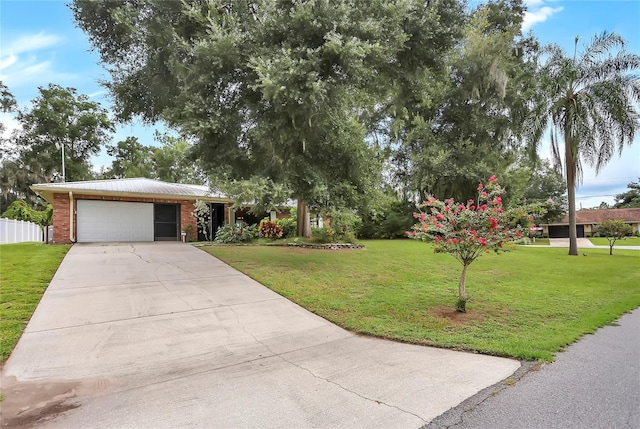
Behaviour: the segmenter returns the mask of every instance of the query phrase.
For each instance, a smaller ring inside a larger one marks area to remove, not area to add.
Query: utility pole
[[[62,150],[62,181],[64,184],[65,180],[65,152],[64,145],[62,142],[61,146]]]

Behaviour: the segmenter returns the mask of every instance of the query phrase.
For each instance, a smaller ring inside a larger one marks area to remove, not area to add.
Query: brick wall
[[[69,230],[70,226],[69,211],[69,199],[68,194],[54,194],[53,211],[53,244],[71,244]]]
[[[181,204],[180,211],[181,231],[188,231],[187,238],[186,236],[187,241],[192,240],[197,240],[197,220],[193,217],[192,213],[194,210],[194,202],[190,201],[184,202],[184,200]]]
[[[197,234],[196,219],[192,216],[194,200],[185,200],[154,198],[143,198],[108,196],[102,196],[78,194],[73,194],[74,200],[82,199],[91,200],[119,201],[132,202],[164,203],[173,204],[180,204],[180,212],[181,230],[186,231],[187,226],[191,226],[187,239],[197,240]],[[71,243],[70,237],[69,204],[69,198],[68,194],[54,194],[53,213],[53,239],[55,244],[67,244]],[[225,222],[228,222],[228,203],[225,203]],[[74,226],[76,224],[75,206],[74,208]],[[73,236],[75,237],[75,230]]]

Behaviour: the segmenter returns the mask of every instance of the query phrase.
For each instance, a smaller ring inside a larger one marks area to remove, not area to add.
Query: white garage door
[[[143,241],[154,241],[154,207],[152,203],[141,203],[91,200],[77,200],[77,242],[120,242]]]

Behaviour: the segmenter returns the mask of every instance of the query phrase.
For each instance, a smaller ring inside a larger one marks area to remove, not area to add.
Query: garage
[[[154,203],[148,203],[90,200],[83,200],[79,199],[76,206],[77,242],[135,242],[154,241]]]
[[[77,242],[121,242],[194,241],[198,239],[197,219],[194,215],[194,205],[198,200],[210,205],[215,215],[209,222],[211,229],[227,223],[230,215],[230,200],[220,191],[212,189],[207,185],[194,185],[170,183],[144,178],[129,178],[70,182],[45,183],[32,185],[31,189],[53,206],[53,244],[69,244]]]
[[[569,225],[556,225],[554,226],[549,226],[548,228],[549,234],[549,238],[569,238]],[[576,229],[577,237],[581,238],[585,237],[584,225],[576,225]]]

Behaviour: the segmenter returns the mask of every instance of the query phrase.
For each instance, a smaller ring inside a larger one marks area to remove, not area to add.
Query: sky
[[[38,87],[45,87],[50,83],[76,88],[79,94],[85,94],[109,109],[109,99],[100,82],[109,79],[108,73],[100,66],[98,53],[92,51],[87,36],[76,27],[66,1],[0,0],[0,78],[14,95],[21,107],[27,107],[38,94]],[[528,9],[524,19],[523,32],[532,32],[542,44],[555,43],[572,53],[575,37],[579,37],[579,48],[596,34],[606,31],[619,33],[627,42],[627,51],[640,55],[640,0],[525,0]],[[621,156],[616,155],[597,176],[594,170],[585,166],[582,184],[577,188],[577,206],[585,208],[597,206],[603,201],[609,204],[614,202],[614,195],[625,191],[629,182],[638,180],[640,176],[640,133],[631,146],[625,147]],[[146,127],[138,123],[118,126],[113,142],[135,135],[144,144],[153,144],[153,132],[156,127]],[[9,132],[18,125],[10,115],[0,115]],[[107,165],[110,161],[104,152],[93,161],[94,166]],[[541,143],[540,156],[550,157],[548,141]],[[471,7],[478,4],[477,0],[470,0]]]

